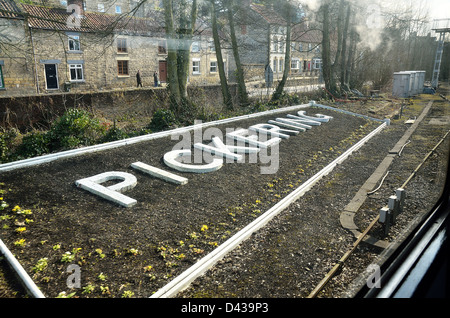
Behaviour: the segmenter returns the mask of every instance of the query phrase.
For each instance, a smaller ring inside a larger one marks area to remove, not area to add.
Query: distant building
[[[270,7],[259,4],[254,4],[247,0],[244,7],[240,12],[236,20],[236,28],[237,36],[242,44],[239,51],[241,62],[245,71],[246,80],[254,80],[263,79],[266,66],[270,66],[273,72],[275,80],[281,79],[284,70],[285,64],[287,22],[277,11]],[[291,49],[290,76],[308,76],[317,75],[321,67],[321,55],[320,51],[321,37],[321,33],[317,30],[309,30],[305,22],[301,22],[292,26],[291,37]],[[230,74],[233,74],[233,65],[230,65]]]
[[[0,0],[0,8],[4,9],[0,14],[0,42],[2,46],[0,53],[0,96],[11,96],[24,94],[95,90],[136,87],[136,74],[139,69],[144,87],[153,86],[153,75],[156,71],[161,83],[167,81],[167,53],[163,14],[159,9],[159,1],[149,1],[146,6],[139,7],[132,16],[125,14],[134,7],[139,1],[91,1],[75,0],[59,1],[53,0],[43,1],[45,5],[29,4],[17,5],[14,1]],[[212,41],[209,32],[196,35],[191,46],[191,64],[189,78],[190,84],[219,84],[219,78],[215,53],[211,46]]]

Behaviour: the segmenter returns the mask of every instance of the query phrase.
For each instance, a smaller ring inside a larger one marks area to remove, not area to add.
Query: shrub
[[[35,131],[23,137],[21,145],[17,148],[16,155],[20,158],[26,158],[38,156],[42,155],[49,152],[49,142],[47,134],[45,132]]]
[[[50,150],[56,150],[69,149],[81,146],[86,146],[94,144],[102,137],[105,131],[105,127],[100,124],[98,119],[93,118],[87,111],[79,109],[69,109],[59,118],[53,123],[48,133]]]
[[[101,142],[109,142],[124,139],[128,138],[129,136],[126,132],[119,128],[115,127],[114,127],[110,129],[109,129],[101,140]]]
[[[10,154],[13,150],[16,139],[20,134],[16,129],[8,129],[6,130],[2,128],[0,130],[0,162],[7,162],[9,159]]]
[[[150,124],[149,127],[152,131],[160,131],[165,130],[177,124],[177,122],[176,118],[174,114],[171,110],[165,109],[160,109],[155,112],[153,116]]]

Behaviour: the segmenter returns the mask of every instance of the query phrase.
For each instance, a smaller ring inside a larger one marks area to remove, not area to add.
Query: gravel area
[[[227,297],[300,298],[307,297],[331,269],[352,246],[355,239],[350,232],[342,228],[339,219],[340,214],[356,193],[408,128],[404,118],[393,120],[392,124],[324,178],[311,190],[279,216],[216,266],[206,275],[194,283],[192,287],[183,292],[182,297]],[[436,99],[429,114],[419,126],[401,155],[395,159],[379,191],[368,197],[356,216],[355,222],[362,232],[376,216],[380,208],[387,205],[387,200],[404,182],[424,157],[445,134],[450,126],[450,122],[445,125],[433,125],[432,119],[448,114],[448,103]],[[398,217],[397,222],[391,229],[387,237],[384,237],[382,225],[377,224],[369,234],[377,238],[391,242],[406,230],[411,222],[426,215],[438,199],[444,184],[450,143],[448,137],[405,188],[407,195],[404,212]],[[382,249],[363,243],[356,250],[338,273],[318,295],[318,297],[334,298],[348,297],[348,289],[356,278],[366,271],[367,267],[375,262]],[[423,101],[404,110],[405,116],[417,117],[427,102]]]
[[[77,297],[148,297],[213,249],[230,237],[324,167],[352,145],[377,127],[380,123],[328,110],[307,108],[307,114],[320,113],[333,116],[333,120],[279,143],[279,168],[275,174],[262,175],[260,170],[264,163],[226,163],[220,171],[198,175],[178,173],[190,179],[187,185],[175,186],[133,171],[128,166],[138,160],[170,171],[162,162],[162,156],[180,142],[170,137],[83,156],[1,174],[3,197],[10,207],[0,212],[3,217],[0,223],[0,235],[47,297],[56,297],[62,292]],[[293,298],[306,297],[327,272],[352,244],[355,238],[338,223],[340,212],[408,127],[403,118],[396,120],[356,153],[325,177],[311,190],[249,239],[178,296],[182,297],[282,297]],[[448,125],[430,125],[427,117],[413,136],[413,141],[395,161],[401,162],[386,180],[381,191],[368,200],[357,220],[361,229],[386,201],[393,188],[404,181],[411,170],[448,129]],[[448,140],[411,183],[410,188],[418,187],[407,203],[407,212],[387,239],[392,240],[412,218],[427,212],[433,199],[428,193],[436,193],[444,182],[442,167],[448,148]],[[125,193],[138,201],[138,205],[127,209],[110,203],[75,187],[75,180],[111,170],[131,172],[138,178],[138,185]],[[341,297],[350,283],[370,264],[380,251],[364,244],[357,251],[343,270],[319,297]],[[81,288],[67,288],[67,266],[73,263],[79,265],[82,273]],[[287,115],[278,114],[221,126],[221,130],[243,128]],[[418,101],[404,110],[404,116],[418,116],[426,103]],[[433,116],[442,117],[441,112],[448,104],[436,98]],[[20,215],[11,209],[18,204],[21,212],[28,209],[33,213],[28,216]],[[376,115],[383,116],[391,113],[392,109],[386,107]],[[38,268],[38,261],[45,258],[46,266]],[[26,227],[25,231],[18,233],[18,227]],[[24,244],[16,244],[22,238]]]

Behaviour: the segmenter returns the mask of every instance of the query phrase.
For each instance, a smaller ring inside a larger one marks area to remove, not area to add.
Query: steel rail
[[[307,298],[315,298],[322,289],[328,284],[331,279],[340,269],[355,250],[358,245],[362,242],[364,238],[369,232],[377,223],[379,219],[379,213],[372,221],[365,231],[359,235],[357,239],[353,244],[351,248],[347,251],[337,263],[325,276],[321,281],[308,296]],[[406,180],[401,187],[404,189],[417,173],[418,171],[436,150],[444,141],[450,133],[450,129],[440,140],[433,148],[424,158]]]

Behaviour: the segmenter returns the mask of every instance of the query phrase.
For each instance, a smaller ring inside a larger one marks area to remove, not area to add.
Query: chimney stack
[[[84,16],[84,0],[67,0],[68,12],[70,8],[70,10],[72,13],[75,9],[75,13],[76,13],[81,16]],[[79,7],[71,7],[71,5],[75,5]]]

